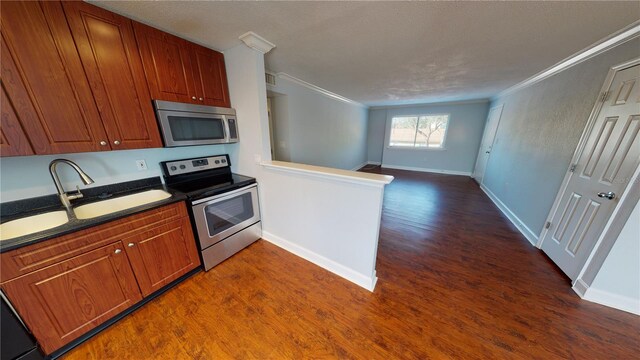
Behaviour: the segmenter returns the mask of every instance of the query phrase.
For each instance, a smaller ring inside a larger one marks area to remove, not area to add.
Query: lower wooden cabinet
[[[197,249],[184,203],[177,203],[36,244],[0,254],[2,269],[0,286],[35,337],[44,351],[49,354],[127,309],[147,296],[200,265]]]
[[[197,252],[189,218],[185,217],[153,228],[122,240],[126,243],[127,254],[135,273],[142,294],[146,296],[156,291],[200,264],[199,256]]]
[[[94,250],[3,284],[3,289],[44,350],[48,353],[62,346],[131,306],[142,298],[122,243],[119,242]]]

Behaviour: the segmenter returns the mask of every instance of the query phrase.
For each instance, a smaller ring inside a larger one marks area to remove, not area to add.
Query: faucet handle
[[[71,194],[67,194],[67,198],[70,200],[81,198],[84,196],[81,192],[79,188],[79,185],[76,185],[76,189],[77,191]]]

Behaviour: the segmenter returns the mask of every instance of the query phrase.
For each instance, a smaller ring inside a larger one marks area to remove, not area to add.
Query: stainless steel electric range
[[[160,162],[163,172],[166,185],[171,189],[187,194],[192,222],[198,241],[202,259],[205,270],[210,269],[257,240],[261,237],[261,227],[258,197],[258,186],[254,178],[231,173],[229,155],[217,155],[204,157]]]

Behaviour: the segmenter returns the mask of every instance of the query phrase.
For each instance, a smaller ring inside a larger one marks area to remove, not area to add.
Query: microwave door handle
[[[230,133],[229,124],[228,120],[226,116],[223,116],[223,120],[224,126],[223,128],[224,134],[225,143],[229,143],[230,141]]]

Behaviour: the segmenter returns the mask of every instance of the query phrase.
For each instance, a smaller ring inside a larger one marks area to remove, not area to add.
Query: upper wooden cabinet
[[[223,55],[215,51],[189,42],[185,40],[140,23],[134,22],[134,27],[144,66],[145,72],[151,93],[153,99],[226,107],[230,106],[227,81]]]
[[[95,98],[112,149],[127,149],[161,147],[162,144],[138,49],[133,31],[131,20],[111,12],[80,1],[63,2],[64,10],[83,65]]]
[[[230,102],[228,92],[228,88],[224,58],[223,54],[192,43],[192,59],[196,88],[199,93],[198,100],[212,106],[230,107]]]
[[[108,141],[102,122],[60,2],[1,1],[1,5],[2,60],[2,82],[36,154],[47,154],[110,150],[109,146],[101,146],[100,141]]]
[[[1,101],[0,108],[1,112],[0,133],[0,155],[5,156],[30,155],[34,154],[30,144],[18,119],[15,110],[9,100],[3,86],[1,92]]]

